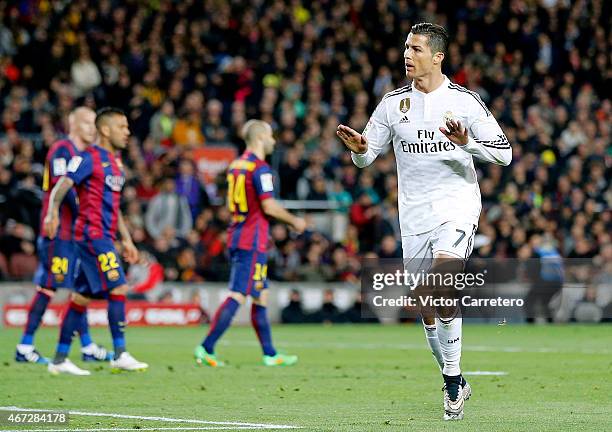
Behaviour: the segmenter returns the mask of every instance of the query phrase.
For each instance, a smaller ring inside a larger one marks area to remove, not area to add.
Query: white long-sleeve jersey
[[[352,159],[355,165],[362,168],[371,164],[387,144],[392,143],[396,158],[398,177],[398,203],[400,224],[402,235],[413,235],[427,232],[448,221],[477,224],[481,209],[481,198],[472,156],[500,165],[509,165],[513,153],[509,142],[495,119],[477,94],[451,82],[446,76],[443,84],[431,93],[424,93],[409,85],[387,93],[376,108],[363,132],[368,144],[368,151],[363,154],[352,153]],[[446,127],[446,118],[458,120],[469,129],[469,142],[463,147],[451,142],[439,131],[439,127]]]

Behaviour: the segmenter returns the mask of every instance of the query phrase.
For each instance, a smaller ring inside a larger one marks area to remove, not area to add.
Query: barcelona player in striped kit
[[[97,113],[95,122],[100,142],[93,145],[79,155],[72,158],[68,165],[67,174],[58,181],[51,194],[51,204],[44,221],[44,230],[51,239],[56,236],[59,223],[59,204],[70,189],[76,184],[79,201],[79,211],[75,228],[75,237],[80,263],[80,267],[69,309],[63,322],[55,357],[48,367],[52,374],[67,373],[77,375],[90,375],[89,371],[78,368],[67,358],[73,334],[82,318],[85,308],[92,298],[102,298],[108,300],[108,318],[115,354],[111,364],[112,370],[145,370],[149,365],[138,361],[127,352],[124,333],[125,321],[125,299],[128,289],[126,278],[114,242],[120,232],[124,259],[129,263],[137,262],[139,257],[119,208],[122,190],[125,179],[119,151],[127,146],[130,133],[127,118],[123,112],[114,108],[104,108]]]
[[[195,350],[196,363],[214,367],[223,366],[223,362],[219,361],[215,354],[215,344],[229,327],[234,316],[240,306],[245,302],[247,297],[252,297],[251,320],[263,350],[263,362],[266,366],[291,365],[297,363],[297,356],[278,353],[272,344],[271,331],[266,311],[268,293],[267,272],[267,248],[269,228],[269,218],[274,218],[287,224],[298,233],[302,233],[307,225],[304,220],[289,213],[274,199],[273,175],[269,166],[265,161],[265,157],[273,151],[275,143],[270,125],[260,120],[250,120],[243,126],[242,135],[247,144],[247,148],[240,158],[230,164],[227,176],[228,184],[227,204],[232,214],[232,222],[229,228],[227,241],[232,266],[229,284],[230,294],[217,310],[205,339]]]
[[[37,240],[37,247],[39,262],[34,278],[37,291],[30,305],[27,321],[20,342],[16,348],[15,358],[17,362],[25,362],[46,364],[50,361],[39,354],[34,345],[34,337],[49,303],[58,288],[73,288],[77,259],[73,237],[74,225],[78,209],[76,190],[70,189],[59,208],[60,228],[56,239],[50,239],[42,233]],[[68,118],[69,133],[67,138],[59,140],[52,145],[46,156],[43,178],[43,206],[41,214],[45,215],[49,205],[50,192],[61,176],[66,174],[69,160],[94,142],[96,138],[95,111],[85,107],[78,107],[71,112]],[[101,361],[110,360],[112,353],[94,343],[90,337],[86,312],[77,330],[80,336],[82,356],[84,361]]]

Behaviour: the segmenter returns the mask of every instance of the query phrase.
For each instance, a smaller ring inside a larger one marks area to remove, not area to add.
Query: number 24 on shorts
[[[68,269],[69,265],[68,258],[55,256],[57,257],[52,257],[51,272],[54,274],[59,275],[57,274],[62,274],[66,275],[68,273]]]

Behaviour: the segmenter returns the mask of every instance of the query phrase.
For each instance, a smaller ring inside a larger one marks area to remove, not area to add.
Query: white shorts
[[[402,236],[402,246],[404,262],[404,266],[407,270],[416,272],[421,270],[427,271],[436,255],[441,253],[459,258],[467,261],[473,249],[473,242],[477,227],[470,223],[447,222],[430,231],[415,235]]]

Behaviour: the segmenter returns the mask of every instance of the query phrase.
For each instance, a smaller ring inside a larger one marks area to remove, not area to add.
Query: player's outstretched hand
[[[139,251],[131,241],[125,241],[122,243],[123,247],[123,256],[124,260],[130,264],[136,264],[139,260]]]
[[[443,127],[438,128],[449,140],[455,144],[462,146],[467,144],[469,139],[468,134],[468,129],[463,127],[458,120],[448,119],[446,122],[446,129]]]
[[[367,139],[362,135],[353,129],[347,126],[340,124],[337,129],[337,135],[348,149],[355,153],[366,153],[368,148]]]
[[[45,217],[43,221],[43,231],[45,235],[51,239],[56,237],[59,225],[59,215],[57,212],[49,211]]]
[[[302,234],[305,230],[307,225],[305,220],[302,218],[297,217],[292,225],[292,229],[298,233],[298,234]]]

